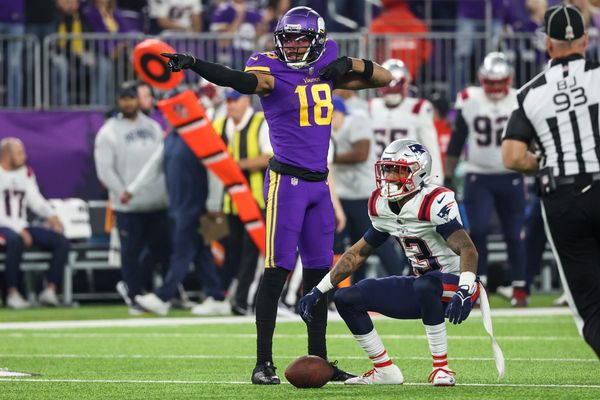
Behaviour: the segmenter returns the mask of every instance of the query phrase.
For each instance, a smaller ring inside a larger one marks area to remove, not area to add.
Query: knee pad
[[[365,311],[365,306],[363,298],[360,289],[355,285],[337,290],[334,297],[334,301],[339,312],[340,311]]]

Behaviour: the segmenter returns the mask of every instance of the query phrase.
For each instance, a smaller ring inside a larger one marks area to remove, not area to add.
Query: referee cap
[[[563,41],[569,41],[577,39],[584,35],[585,26],[582,14],[576,7],[569,5],[561,5],[550,8],[545,12],[544,21],[545,32],[550,38]]]

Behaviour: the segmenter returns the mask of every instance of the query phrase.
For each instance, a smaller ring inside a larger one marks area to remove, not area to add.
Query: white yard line
[[[183,318],[141,318],[61,321],[8,322],[0,324],[0,330],[35,330],[58,329],[99,328],[136,327],[187,326],[225,324],[255,324],[254,316],[238,317],[231,317]],[[492,310],[492,316],[500,318],[505,317],[540,317],[566,315],[571,315],[568,308],[553,307],[553,308],[500,309]],[[301,322],[300,317],[296,315],[288,317],[278,317],[277,323],[296,322]],[[342,321],[337,313],[330,313],[329,321]],[[480,310],[474,310],[470,318],[480,318]],[[375,319],[390,319],[382,316],[376,316]]]
[[[35,378],[0,378],[0,382],[13,382],[52,383],[89,383],[93,384],[98,383],[131,384],[163,384],[186,385],[212,385],[216,384],[233,385],[250,385],[251,383],[247,381],[209,381],[197,380],[193,381],[179,380],[119,380],[101,379],[97,380],[87,379],[57,379]],[[563,388],[567,389],[574,388],[600,389],[600,385],[568,384],[506,384],[498,383],[494,384],[476,383],[457,384],[457,386],[472,387],[507,387],[530,388]],[[411,386],[430,386],[430,383],[404,383],[404,385]],[[282,384],[289,384],[286,381]]]
[[[154,359],[158,360],[171,359],[177,360],[184,359],[229,359],[254,360],[256,355],[208,355],[204,354],[194,355],[155,355],[133,354],[52,354],[33,354],[11,353],[0,353],[0,358],[33,358],[68,359],[126,359],[130,360],[141,359]],[[598,359],[592,358],[520,358],[506,358],[506,361],[515,362],[536,362],[569,363],[582,362],[597,363]],[[494,361],[493,357],[449,357],[454,361]],[[366,360],[366,356],[336,356],[335,358],[339,360]],[[403,356],[399,359],[406,360],[429,361],[431,357]],[[295,359],[298,355],[280,356],[278,354],[277,358],[286,359]]]
[[[159,339],[170,338],[203,339],[239,339],[256,340],[256,333],[235,333],[221,332],[205,333],[201,332],[195,333],[153,333],[141,332],[137,333],[129,332],[125,333],[121,332],[114,332],[99,333],[95,332],[87,333],[24,333],[21,332],[17,333],[0,333],[0,338],[30,338],[61,339],[70,338],[85,339],[108,338],[112,339],[119,338],[141,338],[150,339],[155,338]],[[504,341],[580,341],[581,337],[576,335],[570,336],[504,336],[500,335],[495,338]],[[394,334],[380,334],[381,339],[396,340],[426,340],[426,335]],[[489,341],[489,337],[484,335],[450,335],[450,340],[473,341]],[[275,338],[306,340],[306,333],[292,334],[276,333]],[[354,340],[353,336],[349,334],[327,334],[328,339]]]

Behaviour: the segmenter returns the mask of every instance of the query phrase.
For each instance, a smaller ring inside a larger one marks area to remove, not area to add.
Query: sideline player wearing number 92
[[[333,261],[333,242],[335,219],[327,181],[327,156],[331,132],[331,122],[333,109],[331,91],[336,88],[355,90],[387,86],[391,80],[390,72],[371,61],[338,56],[337,44],[326,36],[325,24],[319,14],[307,7],[297,7],[288,11],[277,24],[274,34],[275,51],[254,54],[249,58],[244,72],[198,59],[189,54],[162,54],[169,59],[169,67],[173,71],[189,68],[209,81],[221,86],[229,86],[242,93],[259,95],[270,130],[270,138],[274,153],[265,182],[267,236],[266,241],[265,273],[259,287],[256,301],[257,363],[252,375],[252,384],[280,384],[272,359],[272,343],[279,297],[290,270],[294,269],[297,248],[302,259],[304,290],[312,288],[326,275]],[[327,309],[326,302],[322,302],[314,309],[314,318],[308,325],[308,353],[327,359],[326,341]],[[334,380],[345,380],[353,376],[334,366]]]

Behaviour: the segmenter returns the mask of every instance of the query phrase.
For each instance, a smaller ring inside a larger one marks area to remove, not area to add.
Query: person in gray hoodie
[[[144,278],[148,274],[142,270],[141,258],[146,250],[154,254],[150,256],[167,270],[170,251],[170,243],[167,208],[168,204],[164,174],[160,174],[142,188],[132,197],[128,187],[154,152],[163,142],[163,132],[159,124],[140,111],[136,83],[125,83],[119,90],[117,102],[118,114],[105,122],[96,136],[94,156],[97,174],[100,181],[107,187],[112,208],[115,212],[121,245],[121,272],[127,295],[126,301],[130,307],[130,313],[135,314],[142,312],[141,308],[135,305],[134,298],[141,293]]]

